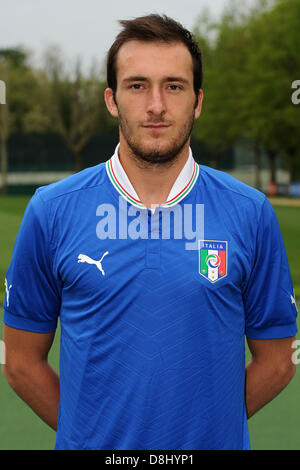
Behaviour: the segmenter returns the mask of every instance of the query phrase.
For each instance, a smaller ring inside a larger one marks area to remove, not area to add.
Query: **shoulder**
[[[268,205],[269,202],[266,196],[260,191],[236,179],[236,178],[225,172],[214,169],[203,165],[199,165],[200,173],[199,183],[205,191],[219,200],[222,205],[232,204],[232,208],[239,208],[246,207],[255,209],[260,211],[264,205]]]
[[[247,198],[258,203],[263,204],[266,198],[264,194],[258,190],[244,183],[227,173],[219,170],[213,169],[209,167],[203,165],[199,165],[200,170],[200,174],[202,177],[202,184],[204,185],[213,187],[221,191],[226,191],[231,193],[232,197],[242,197]]]
[[[76,194],[83,191],[87,191],[93,188],[102,186],[105,180],[106,171],[104,162],[95,166],[87,168],[60,181],[44,186],[38,188],[35,193],[34,198],[39,199],[43,202],[47,202],[65,196]]]

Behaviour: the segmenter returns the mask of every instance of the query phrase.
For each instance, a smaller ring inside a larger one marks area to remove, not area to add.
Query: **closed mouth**
[[[157,129],[162,128],[166,128],[170,126],[168,125],[147,125],[142,127],[149,128]]]

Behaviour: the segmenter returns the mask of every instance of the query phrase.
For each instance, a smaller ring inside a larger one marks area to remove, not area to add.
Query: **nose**
[[[147,105],[147,111],[149,114],[156,115],[161,115],[166,111],[166,107],[164,97],[162,91],[158,88],[153,89],[149,91],[149,99]]]

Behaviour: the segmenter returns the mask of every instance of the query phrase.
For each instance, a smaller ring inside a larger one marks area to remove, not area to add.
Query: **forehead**
[[[193,64],[192,57],[187,47],[181,42],[174,42],[170,43],[160,42],[147,42],[135,40],[130,40],[121,46],[118,52],[116,62],[116,69],[117,79],[121,80],[128,75],[141,75],[149,77],[159,74],[168,76],[171,75],[184,75],[188,79],[192,79],[193,75]]]

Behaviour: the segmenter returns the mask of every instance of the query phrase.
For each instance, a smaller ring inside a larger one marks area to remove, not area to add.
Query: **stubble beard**
[[[167,148],[161,149],[158,142],[157,146],[149,150],[146,147],[143,143],[134,138],[134,132],[132,132],[131,127],[128,122],[118,108],[119,122],[120,130],[127,144],[131,151],[133,157],[136,161],[144,166],[162,165],[167,166],[171,166],[176,160],[181,151],[184,147],[189,139],[194,125],[194,112],[190,115],[188,120],[184,124],[182,131],[179,135],[173,138]]]

